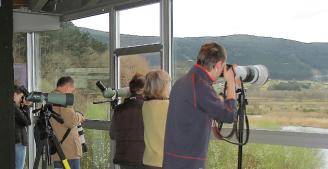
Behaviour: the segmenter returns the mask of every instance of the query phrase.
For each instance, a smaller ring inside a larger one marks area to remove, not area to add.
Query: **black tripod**
[[[42,169],[46,169],[47,167],[51,165],[51,154],[55,153],[57,152],[60,159],[64,168],[65,169],[70,169],[69,163],[68,162],[65,156],[58,140],[54,134],[52,127],[49,121],[49,120],[52,116],[55,120],[63,125],[64,121],[60,115],[52,110],[52,106],[43,104],[41,108],[33,111],[33,113],[39,112],[39,118],[36,123],[35,128],[35,134],[34,132],[37,149],[36,155],[34,163],[33,168],[34,169],[38,169],[39,163],[42,156]],[[54,146],[49,146],[52,145]]]
[[[245,91],[242,80],[241,78],[241,89],[239,89],[235,92],[239,95],[237,100],[238,102],[237,121],[234,122],[233,127],[231,131],[227,136],[222,136],[221,131],[223,127],[223,123],[219,122],[216,122],[216,126],[214,128],[214,133],[217,138],[225,141],[232,144],[237,145],[238,145],[238,162],[237,169],[242,169],[243,146],[247,144],[249,137],[249,132],[250,134],[249,127],[249,123],[246,110],[246,106],[248,103],[246,98]],[[238,142],[234,142],[230,140],[229,140],[235,133],[236,137],[236,138]],[[244,140],[244,130],[246,130],[246,137]],[[225,88],[224,91],[226,89],[226,85],[225,84]]]

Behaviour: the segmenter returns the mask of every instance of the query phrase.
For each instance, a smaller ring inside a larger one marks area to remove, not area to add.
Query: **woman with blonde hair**
[[[163,160],[164,138],[166,121],[169,103],[170,81],[171,80],[168,73],[162,70],[156,70],[148,73],[145,78],[145,82],[144,95],[145,99],[142,110],[143,115],[144,129],[144,133],[145,149],[143,157],[143,162],[146,169],[162,169]]]

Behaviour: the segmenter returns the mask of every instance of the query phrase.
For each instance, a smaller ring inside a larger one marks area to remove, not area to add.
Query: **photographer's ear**
[[[215,68],[217,69],[219,74],[221,74],[224,67],[224,62],[222,61],[220,61],[216,63]]]

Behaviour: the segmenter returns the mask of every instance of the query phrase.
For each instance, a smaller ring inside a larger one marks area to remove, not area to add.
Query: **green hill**
[[[307,79],[313,79],[314,75],[328,75],[328,43],[306,43],[279,38],[263,37],[248,35],[228,35],[230,36],[208,37],[198,37],[174,38],[174,50],[175,60],[177,65],[184,65],[180,67],[187,69],[187,67],[194,63],[189,61],[195,60],[200,46],[207,42],[216,42],[226,46],[228,53],[228,63],[236,63],[240,65],[245,65],[262,64],[267,66],[270,72],[270,78],[275,79],[300,80]],[[159,37],[126,35],[121,35],[121,46],[131,46],[135,44],[139,45],[159,42]],[[91,36],[100,41],[108,44],[108,32],[99,31],[83,28],[79,28],[83,31],[89,32]],[[154,59],[149,62],[155,62]]]

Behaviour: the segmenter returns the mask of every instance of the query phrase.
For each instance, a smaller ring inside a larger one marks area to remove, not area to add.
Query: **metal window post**
[[[13,30],[13,15],[12,17],[13,1],[11,0],[6,0],[2,1],[0,0],[0,55],[0,68],[1,72],[0,79],[0,103],[1,107],[0,112],[0,133],[2,134],[2,138],[0,141],[0,160],[1,168],[11,169],[15,169],[15,130],[14,126],[15,122],[14,119],[13,98],[12,100],[13,92],[14,79],[13,58],[13,50],[12,46]]]
[[[39,37],[37,33],[31,32],[33,33],[27,33],[27,69],[28,91],[30,92],[36,90],[37,90],[37,76],[36,72],[37,68],[37,58],[39,55]],[[28,148],[28,168],[32,169],[33,168],[34,160],[36,152],[36,146],[34,140],[34,128],[33,130],[34,123],[33,118],[32,111],[30,111],[30,117],[32,121],[32,125],[28,127],[28,137],[29,141]]]
[[[161,42],[163,46],[162,52],[162,56],[161,60],[162,68],[169,73],[170,76],[173,77],[172,62],[172,46],[173,34],[172,36],[173,30],[172,28],[173,24],[173,4],[172,0],[161,0],[160,5],[160,21],[161,35],[160,33],[161,38]]]
[[[109,49],[110,53],[110,77],[111,75],[110,84],[111,88],[113,88],[118,89],[120,84],[119,73],[120,75],[120,66],[119,59],[115,54],[115,49],[119,47],[120,43],[119,28],[119,12],[116,11],[113,7],[110,12],[110,22],[109,20],[110,26],[109,34],[110,36],[110,45]],[[110,145],[111,146],[110,161],[111,161],[110,166],[111,169],[119,169],[119,166],[114,165],[113,160],[115,152],[115,148],[116,146],[115,141],[111,140]],[[111,110],[110,116],[111,118],[113,114],[113,110]]]

